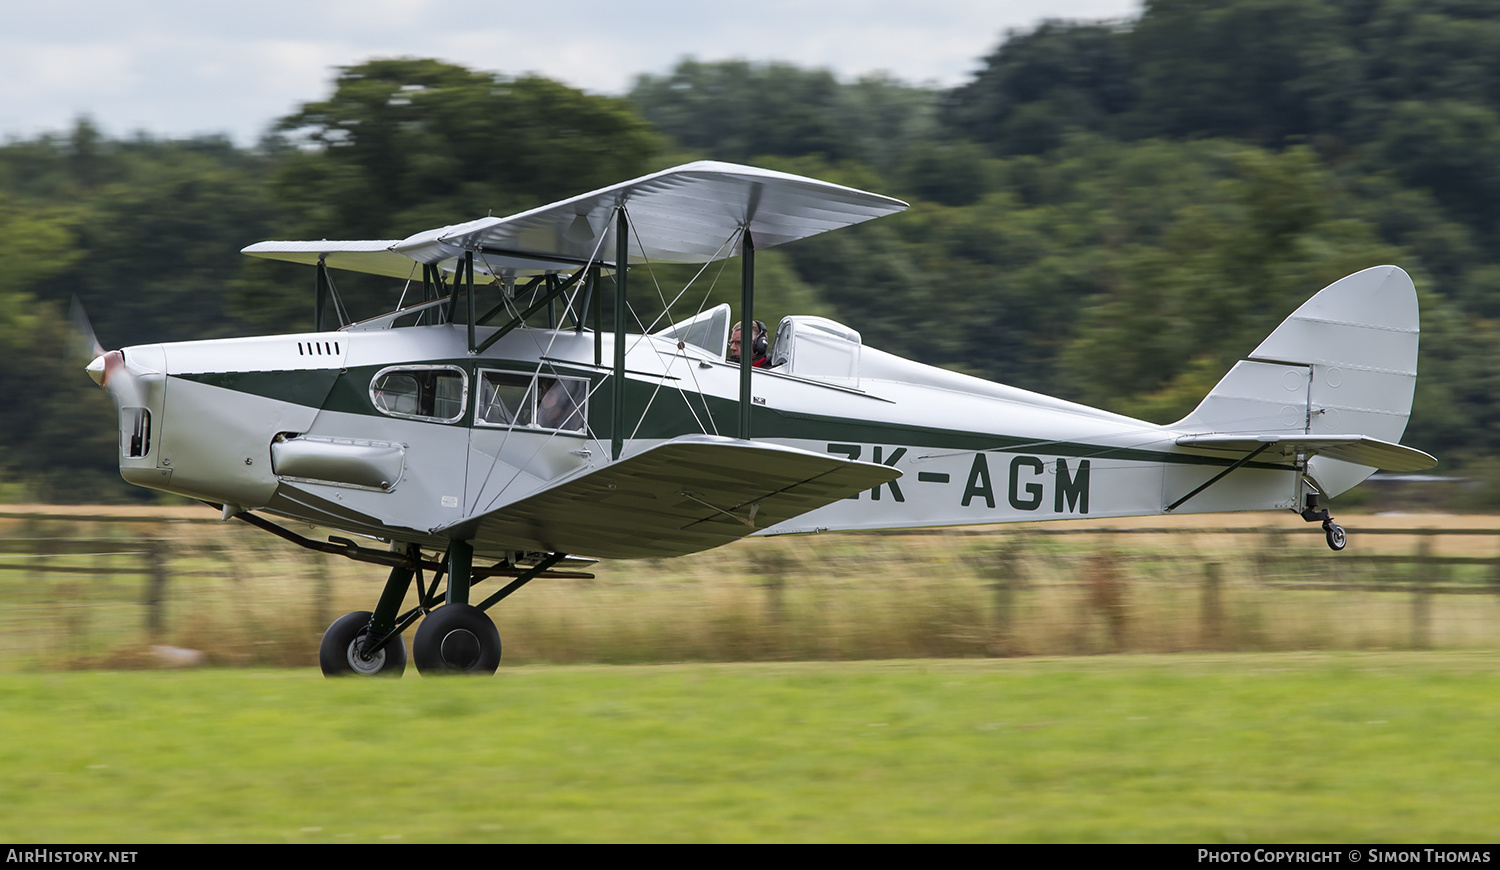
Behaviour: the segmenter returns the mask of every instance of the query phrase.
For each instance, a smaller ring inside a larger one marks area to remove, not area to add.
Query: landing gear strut
[[[1318,509],[1319,495],[1315,493],[1308,493],[1307,498],[1307,504],[1300,514],[1304,520],[1308,522],[1321,521],[1327,544],[1331,550],[1340,551],[1344,549],[1347,543],[1346,532],[1342,526],[1334,522],[1327,508]]]
[[[486,611],[537,577],[593,579],[592,573],[552,569],[569,557],[563,553],[513,553],[490,567],[473,566],[474,547],[466,540],[452,540],[442,561],[425,559],[418,544],[393,545],[388,552],[359,546],[347,538],[329,537],[327,544],[306,538],[247,511],[238,511],[233,517],[305,548],[366,563],[389,566],[392,570],[374,611],[361,611],[343,615],[327,629],[320,646],[320,664],[325,676],[358,675],[401,676],[408,656],[400,634],[425,616],[414,640],[414,660],[423,675],[461,673],[494,674],[501,656],[500,636]],[[472,585],[493,577],[512,577],[511,582],[475,606],[468,603]],[[415,578],[418,604],[402,613],[401,607]],[[439,586],[446,573],[448,582],[446,591],[439,596]],[[423,581],[423,569],[433,571],[430,585]]]
[[[444,605],[428,611],[418,628],[414,640],[414,661],[423,677],[456,674],[492,675],[497,669],[502,652],[500,635],[492,620],[483,612],[492,602],[476,607],[469,603],[470,588],[473,580],[473,547],[468,541],[451,541],[444,563],[449,576]],[[433,590],[422,596],[429,608],[435,601],[436,576]]]
[[[243,511],[237,517],[307,548],[346,556],[355,560],[393,566],[375,610],[353,612],[338,618],[325,632],[320,647],[320,665],[325,675],[402,676],[408,656],[401,634],[422,618],[414,639],[413,660],[423,676],[454,674],[494,674],[501,658],[501,640],[495,624],[485,612],[536,577],[591,579],[593,574],[551,569],[568,557],[562,553],[549,553],[528,568],[514,563],[523,559],[514,554],[492,567],[474,568],[472,545],[465,541],[452,541],[441,563],[424,559],[417,544],[407,544],[402,551],[382,552],[360,547],[345,539],[331,539],[328,545],[309,540]],[[473,584],[498,575],[515,578],[476,606],[467,601]],[[401,606],[416,579],[418,605],[401,613]],[[430,585],[423,581],[423,568],[433,569]],[[439,586],[446,573],[448,583],[445,592],[439,595]],[[521,554],[528,563],[537,554]]]

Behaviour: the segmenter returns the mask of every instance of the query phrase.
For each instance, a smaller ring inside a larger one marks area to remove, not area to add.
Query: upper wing
[[[433,531],[440,534],[468,537],[478,551],[529,550],[583,554],[600,558],[637,558],[677,556],[716,547],[901,476],[894,468],[769,444],[708,436],[679,438],[554,486],[496,510]]]
[[[325,253],[327,266],[404,278],[412,274],[414,263],[433,264],[451,272],[466,251],[476,251],[475,272],[521,274],[574,269],[592,259],[612,262],[616,251],[614,210],[623,204],[630,218],[629,261],[702,263],[734,256],[739,247],[729,243],[741,227],[748,227],[758,250],[905,210],[908,204],[896,199],[788,173],[712,161],[700,160],[503,218],[487,218],[418,233],[406,239],[355,242],[266,241],[242,249],[251,256],[313,264]]]
[[[1424,470],[1437,464],[1436,458],[1420,450],[1364,435],[1341,435],[1321,436],[1272,433],[1259,435],[1195,435],[1179,437],[1176,441],[1177,445],[1247,453],[1269,444],[1268,453],[1275,452],[1288,456],[1299,452],[1308,456],[1319,455],[1363,466],[1398,472],[1412,472]]]

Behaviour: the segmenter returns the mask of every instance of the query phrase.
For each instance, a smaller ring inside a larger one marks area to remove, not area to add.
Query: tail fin
[[[1350,275],[1324,288],[1295,311],[1244,360],[1238,362],[1193,412],[1170,428],[1197,434],[1213,433],[1251,435],[1362,435],[1394,443],[1400,441],[1410,414],[1416,378],[1419,323],[1417,298],[1411,278],[1397,266],[1378,266]],[[1376,469],[1317,455],[1309,461],[1308,475],[1325,495],[1332,497],[1360,483]]]

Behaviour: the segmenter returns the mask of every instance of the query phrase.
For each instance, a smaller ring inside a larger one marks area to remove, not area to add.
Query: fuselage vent
[[[297,342],[299,356],[337,356],[340,352],[339,342]]]

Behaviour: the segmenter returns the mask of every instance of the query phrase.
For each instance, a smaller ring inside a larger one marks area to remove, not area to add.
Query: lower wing
[[[901,477],[895,468],[760,442],[695,435],[670,441],[586,474],[565,481],[503,507],[433,531],[447,536],[468,538],[479,551],[536,550],[621,559],[677,556],[717,547],[828,504]]]

